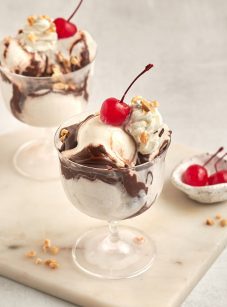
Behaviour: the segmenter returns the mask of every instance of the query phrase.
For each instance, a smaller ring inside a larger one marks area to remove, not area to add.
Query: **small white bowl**
[[[201,203],[210,203],[208,204],[215,203],[225,201],[227,200],[227,183],[218,184],[214,185],[210,185],[199,187],[195,187],[185,184],[182,180],[182,176],[187,167],[193,164],[198,164],[203,165],[205,161],[207,161],[212,154],[205,153],[207,154],[202,154],[194,156],[192,158],[182,161],[174,170],[171,177],[171,181],[175,187],[187,194],[189,198]],[[206,167],[209,175],[213,174],[215,171],[214,167],[214,163],[217,161],[218,157],[215,157]],[[218,165],[219,170],[223,169],[227,169],[227,160],[223,159]]]

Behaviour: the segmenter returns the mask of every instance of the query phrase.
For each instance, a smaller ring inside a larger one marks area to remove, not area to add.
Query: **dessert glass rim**
[[[81,168],[85,170],[90,171],[92,170],[101,172],[116,171],[132,170],[139,171],[147,168],[153,165],[159,160],[162,158],[162,157],[167,151],[170,145],[171,141],[171,134],[170,134],[168,142],[164,149],[161,153],[156,155],[152,160],[138,165],[125,167],[121,167],[117,168],[118,167],[104,168],[100,168],[92,166],[86,166],[82,164],[73,161],[66,157],[64,157],[64,159],[69,162],[73,165]],[[59,139],[59,134],[60,130],[64,128],[65,124],[74,118],[76,117],[75,116],[71,117],[62,123],[57,129],[54,136],[54,144],[59,156],[59,157],[63,157],[63,156],[60,151],[58,145],[57,145],[60,140]]]
[[[52,76],[37,77],[33,76],[27,76],[20,74],[15,73],[10,71],[7,67],[4,67],[0,65],[0,73],[2,70],[2,72],[13,76],[13,77],[30,80],[34,79],[35,80],[52,80],[56,77],[52,75]],[[96,59],[97,51],[96,51],[93,59],[89,63],[82,67],[74,71],[67,73],[59,75],[64,78],[75,74],[80,72],[84,69],[86,68],[93,63],[94,63],[95,59]]]

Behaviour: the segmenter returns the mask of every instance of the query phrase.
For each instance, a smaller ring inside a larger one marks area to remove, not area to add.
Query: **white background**
[[[93,90],[90,105],[99,107],[105,98],[113,96],[120,98],[124,90],[136,74],[148,63],[152,62],[156,66],[138,81],[127,97],[139,94],[151,99],[157,99],[160,103],[160,108],[164,118],[173,131],[173,141],[196,147],[204,151],[215,151],[220,145],[227,146],[227,0],[101,0],[85,0],[74,20],[79,28],[89,30],[96,40],[99,46],[96,64]],[[48,14],[52,17],[68,17],[78,1],[66,0],[56,0],[52,1],[38,0],[1,0],[0,5],[0,37],[16,33],[24,24],[27,16],[34,14]],[[224,252],[218,260],[184,303],[183,307],[227,307],[227,252]],[[10,281],[4,278],[0,278],[0,307],[23,307],[27,306],[40,307],[53,306],[66,307],[72,305]],[[8,114],[1,100],[0,107],[0,133],[23,126]]]

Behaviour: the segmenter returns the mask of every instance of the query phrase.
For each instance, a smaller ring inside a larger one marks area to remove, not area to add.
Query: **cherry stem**
[[[217,169],[219,162],[220,164],[221,159],[222,161],[223,159],[227,154],[226,152],[225,154],[220,157],[216,162],[214,166],[215,166],[216,173],[217,171],[218,173],[218,167]]]
[[[216,155],[224,149],[224,147],[220,147],[204,164],[203,165],[204,168]]]
[[[153,67],[153,64],[148,64],[145,68],[132,82],[126,90],[122,97],[120,101],[120,103],[122,103],[127,93],[132,86],[139,77],[140,79],[140,75],[141,77],[142,75]]]
[[[80,7],[83,1],[84,0],[80,0],[80,1],[76,8],[69,18],[67,19],[68,23],[76,13]]]

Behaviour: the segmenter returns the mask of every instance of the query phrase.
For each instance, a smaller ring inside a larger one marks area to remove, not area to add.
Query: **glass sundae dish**
[[[101,227],[89,231],[78,239],[72,252],[75,263],[84,271],[98,277],[113,279],[130,277],[140,274],[149,268],[154,258],[155,252],[155,247],[151,239],[141,231],[130,227],[118,226],[118,221],[134,217],[149,209],[158,197],[162,189],[164,178],[164,165],[166,153],[170,143],[171,133],[167,125],[163,123],[162,117],[157,109],[158,103],[154,101],[148,101],[140,96],[134,97],[129,105],[123,102],[125,95],[137,78],[152,67],[151,63],[132,83],[125,93],[121,100],[114,98],[107,99],[103,102],[100,112],[88,115],[82,114],[72,118],[63,124],[56,132],[55,141],[59,156],[62,182],[66,195],[76,208],[87,215],[102,220],[108,221],[110,227]]]
[[[57,126],[68,117],[82,112],[87,104],[89,98],[90,88],[90,83],[96,52],[96,44],[88,32],[81,30],[77,30],[76,26],[69,21],[65,21],[66,25],[62,24],[65,19],[59,18],[53,20],[44,14],[43,16],[31,16],[27,18],[27,23],[23,29],[19,30],[15,37],[5,37],[0,44],[0,83],[4,101],[7,108],[15,118],[22,122],[32,126],[45,128],[44,138],[31,141],[21,146],[14,156],[14,164],[17,170],[24,175],[36,179],[44,180],[54,178],[58,176],[57,158],[52,139],[53,135],[52,129]],[[78,10],[78,6],[74,13]]]

